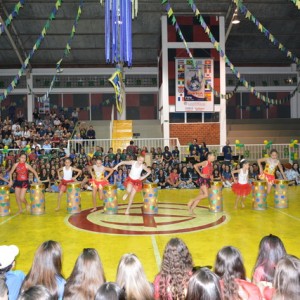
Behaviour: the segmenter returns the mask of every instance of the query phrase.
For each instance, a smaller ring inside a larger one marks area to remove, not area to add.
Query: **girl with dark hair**
[[[192,180],[192,176],[188,171],[187,167],[185,166],[184,166],[181,171],[180,176],[179,174],[180,183],[179,188],[183,188],[188,189],[194,188],[195,186]]]
[[[193,265],[192,257],[185,243],[181,239],[177,238],[172,238],[168,243],[165,248],[163,258],[162,260],[160,273],[157,275],[154,281],[154,299],[161,300],[172,300],[174,299],[179,300],[183,300],[186,296],[186,292],[189,280],[192,275]]]
[[[250,194],[252,188],[250,184],[248,182],[249,162],[243,158],[240,162],[240,169],[238,170],[234,170],[231,172],[232,176],[232,178],[236,178],[234,174],[238,174],[238,178],[234,180],[236,181],[235,182],[232,186],[232,190],[237,196],[234,208],[237,209],[239,202],[244,209],[245,205],[245,200],[246,196]],[[242,198],[241,200],[239,199]]]
[[[54,210],[57,211],[60,209],[61,198],[63,194],[66,190],[67,188],[67,184],[75,181],[78,176],[81,175],[82,171],[80,169],[72,167],[71,164],[72,163],[70,158],[66,158],[64,162],[65,166],[60,168],[57,170],[58,178],[59,180],[60,178],[61,182],[59,185],[59,193],[57,203],[57,208]],[[78,173],[73,177],[73,173],[74,171]],[[61,176],[61,172],[63,173]]]
[[[213,168],[213,161],[215,160],[215,156],[212,152],[208,152],[207,155],[207,160],[204,161],[194,165],[194,169],[198,172],[199,176],[199,181],[200,191],[199,195],[195,198],[189,201],[187,205],[190,213],[192,214],[195,208],[201,200],[208,197],[208,190],[210,187],[210,182],[212,178]],[[201,166],[201,173],[199,169]]]
[[[200,152],[200,162],[202,162],[206,160],[207,156],[207,155],[209,152],[208,148],[207,147],[205,142],[203,142],[201,143]]]
[[[300,299],[300,260],[296,257],[289,255],[287,255],[279,261],[275,271],[274,284],[275,292],[271,300],[296,300]]]
[[[164,189],[168,187],[169,187],[169,185],[166,178],[165,173],[163,169],[159,169],[157,177],[158,182],[157,183],[159,188]]]
[[[29,272],[26,276],[20,291],[23,292],[36,285],[42,285],[46,287],[49,291],[52,297],[55,297],[55,299],[63,299],[65,280],[62,275],[62,252],[61,248],[60,243],[50,240],[43,243],[37,250],[35,254],[32,266]]]
[[[53,300],[58,299],[51,295],[47,288],[42,285],[37,285],[29,288],[29,289],[25,291],[19,296],[18,300]]]
[[[190,278],[188,286],[186,300],[222,300],[222,294],[221,290],[220,283],[218,276],[212,272],[207,268],[203,267],[205,268],[201,268]]]
[[[283,243],[280,238],[274,235],[269,235],[262,238],[259,245],[259,252],[256,261],[253,274],[253,282],[256,284],[261,281],[264,281],[272,283],[274,278],[275,269],[279,260],[286,255],[286,250]]]
[[[29,210],[30,206],[26,200],[25,196],[28,188],[29,188],[28,173],[29,171],[33,173],[39,183],[40,183],[38,175],[36,171],[28,164],[26,162],[27,157],[26,154],[21,154],[18,163],[14,164],[10,172],[10,179],[9,186],[13,186],[15,189],[15,193],[17,204],[19,209],[19,213],[23,213],[22,207],[22,203],[26,204],[26,209]],[[13,184],[13,174],[16,170],[17,177]]]
[[[126,298],[128,300],[153,300],[153,291],[150,283],[148,282],[141,263],[135,254],[124,254],[120,260],[117,271],[116,282],[121,288],[125,290]]]
[[[98,290],[95,297],[95,300],[125,300],[126,298],[124,289],[121,289],[116,283],[112,282],[107,282],[103,284],[102,285]]]
[[[273,183],[274,185],[275,177],[275,173],[278,166],[279,169],[281,174],[285,180],[287,180],[281,164],[279,160],[278,159],[278,154],[277,150],[273,149],[271,149],[269,156],[271,157],[258,159],[258,164],[260,172],[259,178],[267,180],[266,181],[268,186],[267,191],[268,195],[270,193]],[[265,168],[263,171],[262,163],[265,162]]]
[[[97,195],[97,191],[99,194],[99,199],[102,200],[103,198],[103,190],[104,186],[109,184],[108,179],[111,175],[113,173],[113,169],[106,167],[103,166],[102,161],[99,157],[98,159],[97,157],[96,162],[93,166],[88,168],[90,175],[91,173],[92,179],[91,181],[93,189],[92,193],[93,209],[90,211],[93,212],[97,210],[96,201]]]
[[[85,248],[77,259],[73,270],[65,286],[63,299],[68,300],[74,300],[78,299],[93,300],[96,294],[99,287],[106,281],[102,264],[98,253],[95,249],[91,248]]]
[[[218,253],[216,258],[215,267],[215,272],[221,279],[221,286],[223,293],[224,300],[263,300],[262,296],[258,287],[252,283],[246,281],[246,277],[245,270],[241,255],[239,251],[235,247],[228,246],[221,249]]]

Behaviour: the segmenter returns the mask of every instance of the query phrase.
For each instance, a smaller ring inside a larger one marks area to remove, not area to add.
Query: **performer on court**
[[[133,161],[124,161],[118,164],[113,169],[117,170],[119,166],[124,165],[131,165],[131,169],[129,175],[126,179],[124,183],[124,185],[126,188],[126,192],[123,197],[123,201],[124,200],[129,196],[129,201],[125,214],[129,214],[129,211],[136,193],[142,190],[142,181],[146,178],[151,174],[151,170],[147,168],[147,167],[144,163],[144,157],[142,156],[138,156],[136,161],[132,160]],[[141,176],[143,170],[147,172],[144,176]]]
[[[96,162],[93,166],[89,167],[89,171],[92,177],[91,181],[93,189],[92,193],[93,209],[90,211],[93,212],[97,210],[96,204],[97,190],[99,193],[99,197],[101,201],[103,198],[103,188],[104,186],[109,184],[108,179],[114,171],[113,169],[109,168],[103,166],[101,158],[97,158]],[[106,171],[107,172],[108,172],[107,176],[104,176]]]
[[[210,187],[210,182],[213,177],[213,161],[215,160],[215,156],[212,152],[208,152],[206,157],[208,158],[205,161],[198,163],[194,165],[194,168],[200,176],[198,181],[200,187],[200,191],[199,195],[195,198],[189,201],[187,205],[190,213],[193,214],[193,211],[200,201],[201,200],[208,197],[208,190]],[[199,169],[201,166],[202,168],[201,173]]]
[[[233,177],[235,182],[232,186],[232,190],[237,196],[234,208],[237,209],[239,203],[240,203],[242,208],[246,207],[245,206],[245,200],[246,196],[250,194],[251,190],[251,186],[248,182],[249,163],[247,160],[243,159],[240,162],[240,168],[239,170],[235,170],[231,172],[232,176]],[[236,179],[234,175],[234,174],[238,174],[238,178]]]
[[[57,206],[55,210],[56,211],[60,210],[61,198],[63,194],[66,190],[67,188],[67,184],[75,181],[78,176],[81,175],[82,171],[80,169],[74,168],[71,165],[71,160],[70,158],[66,158],[65,161],[65,166],[57,170],[58,178],[61,182],[59,185],[59,191],[57,205]],[[73,177],[73,171],[77,172],[76,176]],[[63,173],[61,177],[61,172]]]
[[[26,207],[27,210],[31,209],[25,197],[27,190],[29,187],[28,175],[28,171],[32,172],[36,178],[39,184],[40,182],[37,172],[30,166],[30,165],[26,163],[27,157],[25,153],[21,154],[19,158],[19,162],[14,164],[10,172],[10,177],[9,186],[14,186],[15,190],[16,201],[19,209],[19,213],[22,213],[23,211],[22,207],[22,203],[24,203]],[[17,174],[17,178],[13,184],[12,176],[15,170]]]
[[[284,172],[283,171],[280,161],[278,159],[278,154],[277,150],[273,149],[271,149],[269,156],[271,157],[258,159],[258,163],[260,171],[260,175],[259,176],[263,178],[267,181],[267,193],[269,194],[274,183],[275,179],[275,173],[277,166],[285,181],[287,179]],[[265,168],[263,171],[262,162],[266,162]]]

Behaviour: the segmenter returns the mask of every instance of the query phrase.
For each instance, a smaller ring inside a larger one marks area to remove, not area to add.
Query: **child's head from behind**
[[[276,291],[274,299],[300,299],[300,261],[296,256],[287,255],[279,261],[275,271],[274,282],[274,287]]]
[[[95,300],[125,300],[125,294],[124,289],[121,289],[116,283],[112,282],[106,282],[99,288],[95,296]]]
[[[187,293],[186,300],[222,300],[222,294],[219,279],[219,277],[207,268],[201,268],[190,278]]]

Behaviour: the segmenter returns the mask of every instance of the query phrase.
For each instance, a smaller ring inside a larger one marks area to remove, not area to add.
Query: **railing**
[[[73,148],[77,152],[81,148],[85,149],[85,153],[89,153],[95,150],[95,146],[99,146],[103,148],[105,153],[107,153],[108,149],[112,147],[112,139],[98,139],[90,140],[92,139],[78,140],[74,139],[68,141],[68,149],[70,152]],[[159,147],[163,149],[165,146],[169,146],[172,151],[176,145],[179,149],[180,147],[179,139],[175,138],[166,139],[162,138],[148,138],[142,139],[131,139],[138,148],[148,147],[147,148],[149,152],[152,147],[156,148],[155,149]],[[120,139],[114,139],[120,142],[124,141],[126,140]],[[117,149],[113,149],[114,153],[115,153]],[[127,144],[127,139],[126,142]]]
[[[296,160],[300,157],[300,153],[299,148],[294,148],[289,146],[289,144],[272,144],[269,149],[266,149],[266,145],[262,144],[245,144],[244,147],[236,147],[236,145],[230,145],[232,149],[232,155],[242,155],[250,161],[255,161],[258,159],[263,157],[270,152],[271,149],[276,149],[278,153],[278,157],[280,160],[291,161]],[[223,146],[217,145],[207,145],[207,148],[217,156],[221,155]],[[189,151],[188,146],[180,146],[180,157],[182,161],[189,155]],[[291,153],[296,153],[296,156],[294,156],[294,159],[291,159]]]

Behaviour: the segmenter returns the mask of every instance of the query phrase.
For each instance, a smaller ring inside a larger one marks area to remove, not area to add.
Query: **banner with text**
[[[194,60],[186,58],[176,58],[176,111],[181,112],[210,112],[214,111],[214,96],[210,89],[205,85],[209,84],[213,86],[214,73],[213,66],[213,59],[201,59],[195,58]]]

